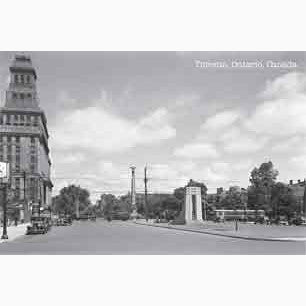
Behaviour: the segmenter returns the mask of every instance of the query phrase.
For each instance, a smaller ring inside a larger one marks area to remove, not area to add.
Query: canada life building
[[[53,186],[50,177],[50,172],[51,162],[49,155],[47,121],[44,112],[39,106],[36,88],[37,75],[30,58],[25,55],[15,55],[10,67],[9,66],[10,75],[9,84],[5,93],[5,97],[0,109],[0,161],[9,162],[11,176],[10,185],[11,195],[9,198],[9,205],[20,209],[20,219],[28,220],[31,203],[36,202],[41,203],[41,207],[47,207],[51,205],[51,192]]]

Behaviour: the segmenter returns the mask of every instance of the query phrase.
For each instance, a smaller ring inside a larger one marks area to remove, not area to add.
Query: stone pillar
[[[199,187],[186,187],[185,208],[185,219],[186,223],[188,223],[198,221],[203,221],[202,214],[202,207],[201,188]]]

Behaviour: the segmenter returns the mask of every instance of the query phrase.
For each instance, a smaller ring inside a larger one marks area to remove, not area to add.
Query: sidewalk
[[[8,239],[0,239],[0,244],[4,242],[8,242],[13,240],[21,236],[25,235],[27,226],[30,224],[28,223],[24,224],[20,224],[17,226],[12,226],[14,225],[7,227],[7,229]],[[2,225],[0,228],[0,238],[1,238],[3,230]]]
[[[199,223],[184,225],[171,225],[167,223],[153,223],[152,219],[148,223],[144,220],[138,220],[134,223],[141,225],[153,226],[192,232],[235,238],[252,240],[273,241],[306,241],[306,226],[289,226],[267,225],[261,225],[238,223],[238,231],[235,231],[235,222],[217,223],[209,221],[203,223]]]

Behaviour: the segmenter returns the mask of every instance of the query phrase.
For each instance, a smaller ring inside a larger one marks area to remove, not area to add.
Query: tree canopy
[[[89,198],[90,194],[88,190],[74,185],[69,185],[69,186],[62,188],[57,196],[53,197],[52,202],[52,210],[57,213],[63,213],[73,215],[75,215],[76,209],[76,201],[79,201],[79,206],[80,212],[87,210],[91,203]]]

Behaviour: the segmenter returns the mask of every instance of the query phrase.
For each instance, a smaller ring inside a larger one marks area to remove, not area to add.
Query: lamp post
[[[10,174],[10,170],[9,163],[1,162],[0,163],[0,178],[1,182],[0,183],[3,190],[3,198],[2,196],[3,201],[2,205],[3,209],[3,230],[2,234],[1,239],[8,239],[7,230],[7,187],[9,183]]]
[[[2,234],[1,239],[8,239],[7,230],[7,188],[6,184],[3,184],[3,201],[2,205],[3,209],[3,230]]]

